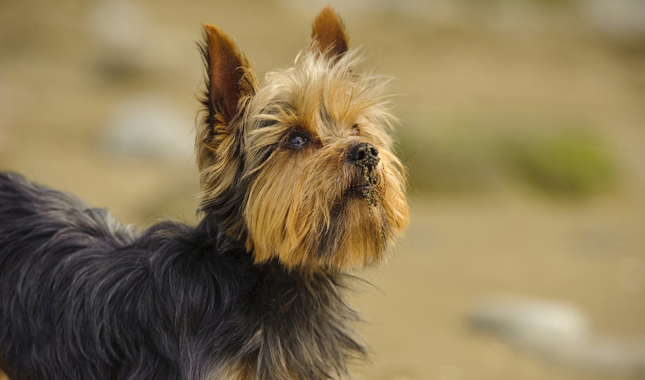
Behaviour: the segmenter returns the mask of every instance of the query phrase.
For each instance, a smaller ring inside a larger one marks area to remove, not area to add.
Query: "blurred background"
[[[367,274],[377,286],[356,294],[354,302],[369,318],[363,332],[373,348],[373,363],[353,369],[357,379],[395,380],[540,379],[645,379],[645,0],[354,0],[331,3],[345,20],[353,46],[365,45],[367,66],[396,79],[392,89],[400,122],[398,151],[409,171],[412,222],[405,238],[385,265]],[[314,17],[328,1],[264,0],[213,1],[125,0],[82,1],[0,0],[0,169],[20,172],[33,180],[78,194],[93,205],[109,208],[121,220],[144,227],[165,216],[194,223],[198,191],[192,139],[203,71],[195,42],[201,38],[201,22],[215,23],[235,38],[261,77],[270,69],[287,67],[307,40]]]

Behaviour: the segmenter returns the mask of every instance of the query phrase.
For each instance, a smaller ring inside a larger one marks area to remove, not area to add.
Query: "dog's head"
[[[244,242],[258,264],[276,258],[286,267],[342,269],[360,268],[379,261],[407,225],[408,208],[405,196],[405,177],[402,165],[392,152],[392,118],[385,95],[388,80],[372,74],[362,74],[357,71],[358,52],[349,49],[346,32],[339,18],[331,8],[325,8],[315,20],[311,40],[296,58],[294,68],[267,73],[264,86],[260,85],[248,61],[231,39],[215,26],[205,25],[205,41],[201,46],[207,72],[206,86],[203,98],[203,119],[198,128],[196,145],[203,192],[201,209],[227,231],[231,238]]]

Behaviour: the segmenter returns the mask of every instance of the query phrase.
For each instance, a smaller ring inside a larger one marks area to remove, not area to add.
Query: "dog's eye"
[[[353,125],[351,130],[353,135],[359,135],[360,133],[360,129],[358,125],[359,124],[355,124]]]
[[[293,133],[289,138],[288,142],[290,146],[297,148],[303,147],[309,140],[306,137],[299,133]]]

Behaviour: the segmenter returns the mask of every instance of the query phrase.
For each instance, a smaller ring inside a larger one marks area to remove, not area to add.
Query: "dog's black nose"
[[[378,156],[379,153],[377,147],[370,143],[364,142],[365,143],[360,143],[352,147],[348,153],[348,158],[356,164],[360,166],[365,167],[369,169],[373,169],[379,161],[380,159]]]

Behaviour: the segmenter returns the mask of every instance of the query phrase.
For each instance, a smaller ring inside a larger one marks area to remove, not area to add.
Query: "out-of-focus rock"
[[[469,318],[471,326],[495,333],[510,342],[516,345],[535,347],[553,344],[559,344],[579,341],[589,335],[589,324],[582,312],[572,305],[562,302],[551,301],[505,296],[493,296],[479,303],[474,309]]]
[[[645,36],[645,0],[586,0],[580,4],[584,7],[584,13],[591,24],[601,31],[609,35],[620,38],[637,37],[641,37]]]
[[[564,366],[591,372],[602,372],[608,374],[645,374],[645,338],[624,339],[602,336],[593,332],[585,314],[572,304],[557,301],[536,299],[525,297],[495,296],[483,300],[474,307],[468,318],[469,326],[475,330],[492,334],[512,346]]]
[[[192,155],[193,149],[193,130],[192,126],[193,118],[167,99],[152,95],[137,95],[126,100],[118,106],[112,115],[108,119],[103,130],[100,135],[100,143],[105,152],[113,156],[124,158],[149,159],[167,158],[181,165],[186,164]]]

